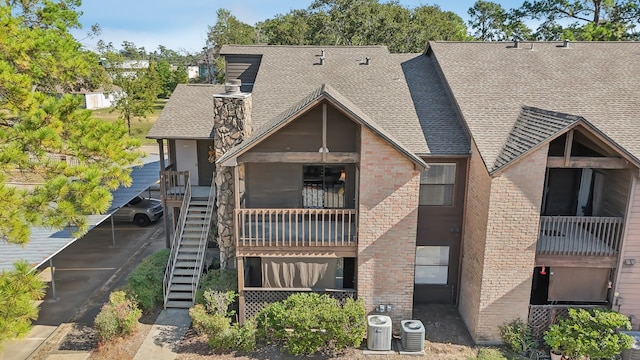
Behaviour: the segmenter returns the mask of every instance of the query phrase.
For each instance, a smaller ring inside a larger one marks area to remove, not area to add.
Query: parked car
[[[121,221],[130,221],[141,227],[147,226],[151,223],[156,221],[163,216],[163,208],[159,199],[148,198],[148,199],[141,196],[137,196],[119,209],[113,214],[114,220]]]

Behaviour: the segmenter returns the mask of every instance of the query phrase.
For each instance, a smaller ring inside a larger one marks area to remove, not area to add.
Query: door
[[[189,171],[191,184],[193,186],[199,186],[198,167],[198,163],[197,144],[195,140],[175,140],[176,162],[176,169],[179,171]]]
[[[444,162],[427,161],[431,168],[421,174],[420,197],[420,203],[418,215],[418,220],[415,275],[414,280],[414,303],[419,304],[433,303],[442,304],[455,304],[457,299],[460,249],[461,242],[464,202],[464,196],[466,173],[466,159],[457,159]]]
[[[215,170],[215,163],[209,161],[209,152],[213,150],[209,148],[213,146],[213,140],[197,140],[197,146],[198,158],[197,163],[200,164],[199,169],[199,177],[198,181],[201,186],[207,186],[212,184],[212,182]]]

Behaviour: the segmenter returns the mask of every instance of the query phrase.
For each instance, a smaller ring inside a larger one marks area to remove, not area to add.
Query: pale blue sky
[[[284,14],[293,9],[307,8],[313,0],[293,0],[289,1],[273,0],[242,0],[230,1],[208,0],[173,1],[165,0],[114,0],[108,1],[84,0],[81,9],[83,13],[80,19],[84,29],[72,32],[88,48],[93,49],[98,39],[113,43],[118,48],[123,41],[132,41],[138,46],[144,46],[147,51],[156,50],[159,44],[175,50],[183,49],[192,52],[200,51],[205,44],[208,27],[216,22],[216,11],[220,8],[227,9],[240,20],[251,25],[279,14]],[[443,10],[455,12],[465,20],[468,20],[467,10],[474,4],[476,0],[400,0],[401,5],[411,8],[422,5],[439,5]],[[102,33],[98,38],[86,39],[85,35],[90,26],[97,23],[102,27]],[[494,0],[507,9],[520,6],[524,0]]]

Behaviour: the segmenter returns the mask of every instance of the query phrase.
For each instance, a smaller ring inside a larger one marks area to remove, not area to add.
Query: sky
[[[108,1],[84,0],[80,10],[83,14],[80,18],[83,28],[71,32],[89,49],[95,50],[95,44],[100,39],[119,48],[123,41],[130,41],[150,52],[156,50],[159,44],[174,50],[183,50],[193,53],[201,51],[205,45],[208,26],[216,24],[216,11],[220,8],[225,8],[241,21],[252,25],[280,14],[284,14],[293,9],[306,9],[313,0],[238,0],[234,1],[202,0],[179,1],[171,0],[112,0]],[[467,10],[472,7],[476,0],[402,0],[398,2],[403,6],[409,8],[425,5],[438,5],[442,10],[451,11],[468,20]],[[493,0],[507,9],[519,7],[524,0]],[[87,32],[96,22],[103,29],[98,37],[87,38]]]

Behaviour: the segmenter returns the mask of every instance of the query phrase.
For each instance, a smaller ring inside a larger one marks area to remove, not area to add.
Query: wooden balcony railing
[[[357,213],[356,209],[235,209],[237,229],[236,230],[238,246],[245,247],[351,247],[356,246],[357,236],[356,225]]]
[[[620,249],[623,227],[623,217],[618,217],[540,216],[539,236],[536,250],[538,255],[594,256],[615,256]]]
[[[181,201],[184,196],[189,176],[189,171],[184,171],[166,170],[160,172],[160,179],[161,193],[164,194],[166,201],[176,200]]]

